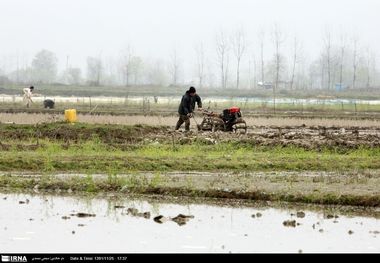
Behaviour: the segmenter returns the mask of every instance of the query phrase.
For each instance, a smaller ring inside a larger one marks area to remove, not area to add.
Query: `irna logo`
[[[16,256],[2,255],[1,258],[2,262],[27,262],[27,260],[26,256]]]

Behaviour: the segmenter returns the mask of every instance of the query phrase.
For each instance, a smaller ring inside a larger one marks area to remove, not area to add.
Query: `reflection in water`
[[[87,197],[41,194],[37,195],[0,193],[0,245],[2,252],[152,252],[299,252],[321,252],[325,251],[336,252],[380,252],[380,220],[375,217],[358,214],[347,216],[329,206],[319,211],[290,207],[279,208],[256,206],[220,206],[213,204],[183,204],[173,201],[148,200],[110,195]],[[157,223],[153,219],[161,215],[167,220]],[[20,204],[18,202],[27,199],[30,203]],[[86,216],[78,213],[96,214],[96,216]],[[144,216],[143,212],[150,212],[151,216]]]

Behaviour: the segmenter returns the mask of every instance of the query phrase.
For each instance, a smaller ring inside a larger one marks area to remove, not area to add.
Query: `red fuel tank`
[[[238,107],[232,107],[228,110],[230,110],[230,113],[235,113],[240,112],[240,108]]]

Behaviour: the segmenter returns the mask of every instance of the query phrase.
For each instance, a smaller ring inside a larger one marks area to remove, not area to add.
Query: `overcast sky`
[[[37,51],[44,48],[56,53],[60,61],[61,69],[66,62],[66,56],[70,55],[70,65],[84,66],[86,56],[115,56],[130,42],[138,53],[144,56],[163,57],[167,56],[175,46],[180,50],[185,61],[189,61],[194,55],[194,44],[201,41],[209,45],[210,52],[215,53],[212,45],[215,37],[215,32],[221,29],[230,30],[240,27],[244,27],[251,43],[257,45],[257,33],[261,27],[269,32],[275,23],[278,23],[289,38],[296,33],[303,42],[305,52],[312,56],[320,50],[322,32],[327,25],[336,33],[341,30],[350,35],[357,33],[363,46],[369,45],[380,54],[380,32],[378,27],[380,23],[380,0],[374,0],[0,0],[0,58],[6,54],[25,54],[29,61]],[[268,33],[268,45],[271,44]]]

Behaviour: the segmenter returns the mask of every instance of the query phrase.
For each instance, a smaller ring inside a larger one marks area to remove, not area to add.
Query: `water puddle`
[[[345,215],[327,206],[319,210],[299,208],[293,206],[277,208],[251,205],[247,206],[218,205],[209,203],[201,204],[128,197],[104,196],[89,197],[47,194],[0,193],[0,244],[1,252],[13,253],[18,252],[97,252],[102,253],[121,252],[194,252],[198,253],[211,252],[293,252],[380,252],[380,220],[376,211],[376,217],[368,214]]]

